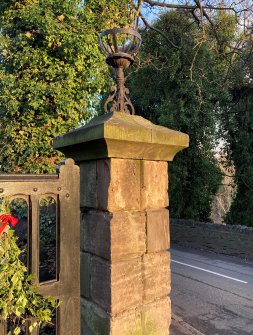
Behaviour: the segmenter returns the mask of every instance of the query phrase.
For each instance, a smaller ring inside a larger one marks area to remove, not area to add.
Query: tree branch
[[[132,1],[132,4],[135,8],[135,16],[136,20],[135,25],[135,29],[137,29],[138,23],[138,19],[140,16],[141,9],[143,4],[143,0],[138,0],[138,4],[136,7]]]
[[[178,48],[180,47],[175,44],[169,39],[168,38],[165,33],[164,33],[160,30],[149,24],[149,23],[146,19],[142,14],[141,11],[139,15],[145,25],[145,26],[154,31],[155,31],[165,38],[166,41],[172,46],[177,49],[180,49]]]
[[[207,20],[210,24],[212,28],[212,30],[219,45],[221,46],[221,44],[219,38],[219,37],[215,28],[214,24],[207,13],[204,7],[201,5],[200,0],[194,0],[194,1],[202,14]]]
[[[183,5],[167,3],[158,1],[149,0],[145,0],[143,1],[151,7],[160,7],[174,9],[180,9],[191,10],[191,11],[196,9],[199,7],[196,5],[186,5],[188,4]],[[237,12],[239,12],[239,11],[236,11],[235,8],[231,7],[215,6],[211,5],[206,5],[202,6],[203,9],[216,10],[226,10],[224,11],[230,10],[236,13]],[[241,12],[244,9],[240,10],[240,11]]]

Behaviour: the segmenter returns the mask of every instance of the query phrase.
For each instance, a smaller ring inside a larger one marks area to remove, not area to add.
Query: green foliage
[[[253,116],[252,112],[253,108],[252,83],[243,87],[237,88],[234,91],[234,98],[233,103],[224,115],[225,126],[227,131],[227,148],[229,157],[235,168],[235,174],[236,192],[229,212],[226,217],[226,222],[230,224],[239,224],[249,226],[253,226],[253,219],[252,215],[253,211]]]
[[[226,215],[225,222],[231,224],[239,224],[249,226],[253,226],[253,220],[252,216],[253,208],[253,141],[253,119],[252,110],[253,106],[252,87],[253,70],[252,45],[252,37],[248,35],[248,39],[245,39],[242,50],[234,56],[228,72],[227,79],[229,83],[229,91],[232,97],[231,102],[220,104],[219,116],[221,124],[221,128],[224,141],[224,154],[226,166],[230,172],[230,176],[234,174],[234,180],[236,187],[233,201],[230,210]]]
[[[54,211],[50,213],[49,211],[42,212],[40,216],[40,238],[41,250],[44,250],[45,246],[49,245],[52,243],[54,244],[56,240],[56,214],[55,209]]]
[[[56,166],[62,158],[61,154],[53,150],[52,141],[55,136],[65,133],[75,128],[82,122],[90,118],[96,106],[98,96],[108,84],[107,67],[98,47],[98,36],[101,31],[116,25],[124,26],[129,23],[131,10],[126,1],[106,0],[93,0],[86,1],[70,0],[1,0],[0,7],[0,145],[0,171],[7,172],[30,172],[37,173],[54,172]]]
[[[33,322],[32,321],[29,327],[29,331],[32,332],[32,330],[52,321],[55,309],[60,305],[56,300],[51,297],[44,297],[38,293],[39,291],[39,286],[34,282],[35,278],[33,274],[28,275],[28,270],[22,261],[21,251],[17,244],[17,237],[13,234],[16,233],[7,226],[0,236],[0,320],[8,321],[9,328],[11,329],[8,335],[18,335],[23,330],[27,320],[32,318]],[[12,209],[8,198],[0,198],[0,214],[10,214]],[[18,206],[21,203],[17,202]]]
[[[205,41],[201,41],[202,36],[198,29],[194,26],[184,13],[178,12],[170,12],[161,16],[154,26],[165,34],[168,40],[151,30],[143,32],[143,44],[141,57],[142,61],[140,69],[131,78],[131,91],[134,97],[132,100],[137,108],[137,112],[155,123],[190,134],[190,147],[177,155],[169,168],[170,176],[170,208],[172,217],[189,218],[197,220],[209,220],[211,198],[216,192],[222,178],[220,170],[214,157],[214,150],[217,144],[218,107],[216,102],[228,99],[227,91],[223,88],[224,70],[221,60],[217,56],[216,44],[207,36]]]
[[[10,212],[13,216],[18,218],[19,220],[22,219],[27,219],[28,213],[27,203],[22,199],[15,199],[9,204],[9,208]]]
[[[38,292],[38,287],[36,284],[32,283],[33,277],[32,275],[27,276],[27,269],[19,258],[21,252],[16,243],[17,238],[14,235],[14,230],[7,230],[1,235],[0,242],[0,316],[2,320],[10,320],[14,326],[13,330],[15,334],[19,334],[23,325],[28,317],[34,317],[36,321],[29,327],[30,331],[46,322],[52,321],[53,311],[57,306],[57,302],[51,297],[43,298]]]

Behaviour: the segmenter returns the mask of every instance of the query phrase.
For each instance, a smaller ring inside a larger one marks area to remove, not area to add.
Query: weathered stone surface
[[[170,245],[169,240],[169,211],[165,209],[160,209],[158,210],[148,210],[147,213],[147,251],[150,252],[155,252],[162,251],[168,249],[169,249]]]
[[[128,159],[113,159],[99,160],[97,162],[97,173],[98,195],[98,208],[104,210],[112,211],[125,210],[136,210],[140,209],[140,161]]]
[[[111,317],[107,314],[98,306],[92,302],[82,299],[81,300],[82,330],[81,335],[168,335],[171,318],[171,314],[170,298],[165,298],[139,308],[130,310],[115,317]]]
[[[96,181],[97,175],[97,165],[96,161],[88,161],[80,164],[80,207],[89,207],[96,208],[97,206],[97,179]]]
[[[81,252],[80,263],[80,286],[81,296],[88,298],[90,297],[90,255],[86,253]]]
[[[91,302],[81,298],[81,307],[82,323],[81,335],[144,335],[142,327],[141,313],[142,313],[141,309],[135,309],[122,314],[116,317],[111,317],[103,311],[100,307],[95,304]]]
[[[159,160],[168,161],[173,160],[176,153],[189,145],[189,138],[186,134],[153,124],[149,121],[139,116],[133,115],[129,115],[126,113],[114,112],[116,113],[110,113],[94,118],[90,123],[67,134],[54,138],[54,148],[63,152],[67,157],[71,157],[78,163],[82,161],[87,160],[112,157],[138,159]]]
[[[82,214],[81,231],[81,249],[109,260],[113,262],[121,260],[125,260],[138,257],[145,253],[146,249],[146,228],[145,223],[146,217],[144,212],[135,211],[133,212],[116,212],[112,214],[107,212],[97,211],[92,210]]]
[[[98,187],[97,194],[97,198],[98,204],[97,209],[106,210],[108,209],[108,204],[109,190],[111,179],[111,159],[100,159],[102,160],[97,160],[97,184],[99,188]]]
[[[167,296],[167,298],[159,300],[151,304],[144,306],[142,312],[143,330],[143,334],[154,335],[168,335],[169,333],[169,329],[171,321],[171,307],[170,300]]]
[[[122,262],[114,264],[110,264],[109,262],[94,256],[91,262],[91,300],[102,307],[105,311],[113,316],[132,308],[140,306],[142,302],[142,294],[143,290],[141,268],[141,259],[130,260],[126,262]]]
[[[106,313],[100,308],[93,303],[85,299],[81,298],[81,335],[109,335],[110,333],[110,321]]]
[[[135,212],[114,212],[110,227],[111,237],[111,261],[128,260],[138,257],[145,253],[146,249],[146,213],[137,211]]]
[[[143,161],[127,159],[119,159],[113,158],[111,159],[103,159],[96,161],[91,161],[81,164],[81,207],[90,207],[108,211],[129,210],[134,210],[150,208],[162,208],[168,206],[168,171],[167,162],[147,161]]]
[[[142,324],[141,311],[140,309],[135,309],[114,318],[112,318],[110,328],[110,335],[144,335]]]
[[[111,251],[110,223],[112,219],[113,215],[107,212],[97,211],[87,211],[86,213],[82,213],[81,220],[81,250],[92,253],[107,259],[110,259]]]
[[[167,251],[160,253],[151,253],[145,254],[143,258],[144,284],[144,292],[143,297],[144,303],[148,303],[158,299],[158,298],[162,298],[168,296],[170,292],[170,253]]]
[[[91,300],[95,303],[104,309],[108,314],[111,310],[112,300],[111,293],[112,295],[111,280],[111,265],[109,261],[104,260],[94,256],[93,255],[91,265]]]
[[[167,207],[169,202],[168,197],[168,163],[160,161],[161,162],[153,161],[142,161],[142,169],[141,174],[142,172],[141,195],[141,209],[151,209],[162,208]]]

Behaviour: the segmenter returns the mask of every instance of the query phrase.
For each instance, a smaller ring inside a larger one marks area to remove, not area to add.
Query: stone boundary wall
[[[191,220],[171,219],[170,222],[171,243],[187,247],[209,251],[232,256],[236,256],[244,259],[253,261],[253,228],[237,225],[221,225],[209,223],[198,222]]]

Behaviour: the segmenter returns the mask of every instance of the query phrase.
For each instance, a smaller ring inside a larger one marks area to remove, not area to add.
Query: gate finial
[[[131,29],[121,28],[107,30],[101,33],[99,41],[100,45],[101,52],[106,56],[106,60],[107,64],[113,67],[116,71],[115,79],[116,83],[111,89],[112,93],[107,99],[105,103],[104,108],[105,114],[109,111],[114,112],[123,112],[131,114],[135,114],[135,110],[128,96],[129,94],[129,89],[125,87],[125,81],[124,70],[134,63],[134,56],[140,48],[141,42],[141,38],[140,34],[136,31]]]

